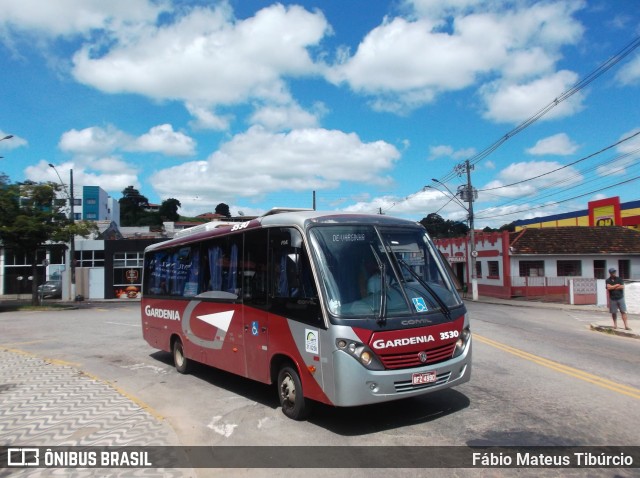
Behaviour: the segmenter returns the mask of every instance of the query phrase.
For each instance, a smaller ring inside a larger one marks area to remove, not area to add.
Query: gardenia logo
[[[158,308],[153,308],[148,305],[145,308],[145,313],[147,316],[165,319],[170,320],[175,320],[179,321],[181,320],[179,312],[175,310],[171,310]]]
[[[431,342],[436,340],[432,335],[425,335],[414,337],[390,340],[386,340],[380,339],[373,342],[373,348],[378,349],[392,348],[404,346]]]

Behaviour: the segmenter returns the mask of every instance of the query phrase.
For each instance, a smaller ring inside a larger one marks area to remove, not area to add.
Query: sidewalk
[[[573,310],[593,312],[599,312],[603,314],[603,319],[590,324],[590,328],[595,331],[626,337],[640,339],[640,314],[628,314],[628,324],[632,331],[625,330],[622,320],[619,313],[617,321],[618,325],[617,329],[613,328],[611,316],[606,306],[588,305],[577,305],[518,299],[502,299],[483,296],[479,296],[477,302],[518,307],[524,307],[561,310]],[[471,298],[465,298],[464,302],[471,302]]]

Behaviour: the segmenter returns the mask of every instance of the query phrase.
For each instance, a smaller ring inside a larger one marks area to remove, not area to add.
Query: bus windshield
[[[462,303],[443,267],[435,248],[423,228],[399,227],[391,228],[371,225],[316,226],[310,231],[312,245],[320,274],[322,286],[330,314],[340,318],[352,318],[373,317],[382,322],[388,317],[403,316],[438,312],[448,316],[449,309]]]

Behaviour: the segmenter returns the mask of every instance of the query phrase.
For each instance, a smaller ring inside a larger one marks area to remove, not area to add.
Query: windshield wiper
[[[375,249],[375,245],[370,241],[370,247],[377,263],[378,267],[380,271],[380,282],[381,280],[380,289],[381,298],[380,301],[380,309],[378,317],[377,322],[382,325],[386,322],[387,293],[386,272],[386,265],[382,261],[378,253]]]
[[[404,259],[394,254],[394,256],[399,263],[406,268],[409,273],[430,293],[432,297],[438,304],[442,312],[448,320],[451,320],[451,315],[449,307],[446,304],[429,284],[421,277],[409,266]]]

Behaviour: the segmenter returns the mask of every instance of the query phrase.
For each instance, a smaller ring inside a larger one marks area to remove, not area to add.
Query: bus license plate
[[[436,371],[428,371],[430,372],[418,373],[414,373],[412,376],[412,384],[414,385],[432,383],[436,382],[437,378]]]

